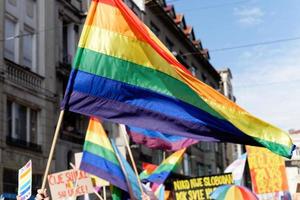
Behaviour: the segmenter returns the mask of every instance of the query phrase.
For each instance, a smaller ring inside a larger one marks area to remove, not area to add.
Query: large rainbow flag
[[[268,148],[272,151],[283,156],[290,157],[294,146],[287,133],[253,116],[212,88],[194,77],[190,73],[155,36],[134,14],[121,0],[93,0],[82,32],[65,96],[61,108],[91,116],[98,116],[114,122],[155,130],[160,132],[188,137],[204,141],[220,141],[262,146]]]

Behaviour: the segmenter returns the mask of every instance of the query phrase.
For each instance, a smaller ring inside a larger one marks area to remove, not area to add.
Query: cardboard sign
[[[284,191],[288,191],[287,177],[285,169],[285,163],[283,158],[273,153],[265,148],[249,146],[246,146],[248,156],[248,160],[251,177],[253,190],[257,194],[263,194]]]
[[[51,193],[52,199],[58,200],[62,199],[61,200],[72,197],[79,196],[89,193],[93,193],[93,186],[90,178],[86,172],[78,170],[69,170],[65,171],[49,175],[48,177],[48,181]]]
[[[173,186],[175,197],[176,200],[210,200],[210,193],[217,187],[221,185],[228,184],[234,184],[233,180],[232,175],[231,173],[225,173],[227,174],[223,174],[207,176],[198,177],[189,179],[177,180],[173,182]]]

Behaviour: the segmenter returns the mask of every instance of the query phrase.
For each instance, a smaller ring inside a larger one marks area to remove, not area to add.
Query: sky
[[[174,4],[176,13],[181,13],[185,15],[186,23],[194,27],[196,38],[200,39],[204,48],[208,48],[210,51],[211,62],[216,69],[221,69],[226,67],[230,68],[233,75],[233,89],[239,105],[256,116],[268,122],[285,130],[296,129],[300,129],[300,11],[300,0],[294,0],[189,0],[167,0],[167,3]],[[268,42],[282,40],[289,40],[282,42],[276,42],[266,45],[249,46],[245,48],[223,49],[244,45]]]

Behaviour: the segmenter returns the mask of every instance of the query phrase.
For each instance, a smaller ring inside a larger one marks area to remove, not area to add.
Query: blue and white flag
[[[233,162],[225,169],[224,173],[232,173],[233,178],[235,185],[241,185],[241,183],[244,171],[247,155],[247,153],[243,153],[238,159]]]

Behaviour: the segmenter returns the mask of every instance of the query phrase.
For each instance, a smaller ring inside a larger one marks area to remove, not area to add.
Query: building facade
[[[289,132],[293,142],[296,146],[296,148],[293,153],[293,155],[291,159],[285,161],[287,176],[288,180],[289,190],[292,195],[295,199],[300,199],[300,130],[290,130]]]
[[[48,156],[59,111],[59,103],[62,97],[68,74],[80,32],[85,16],[87,6],[84,1],[70,0],[2,0],[0,4],[0,116],[0,193],[16,193],[17,185],[17,170],[31,158],[33,165],[33,191],[40,187]],[[75,151],[81,151],[84,137],[85,120],[68,113],[66,119],[78,118],[71,123],[64,121],[61,135],[57,146],[56,153],[52,166],[51,171],[57,171],[67,168],[72,157],[71,153]]]
[[[0,153],[0,194],[4,192],[11,193],[16,193],[17,185],[17,170],[31,158],[33,165],[33,191],[40,187],[60,109],[59,105],[65,90],[77,44],[87,11],[89,0],[1,0],[0,5]],[[167,5],[164,0],[143,1],[139,0],[125,0],[128,6],[138,15],[177,58],[195,76],[217,90],[222,91],[222,79],[220,75],[210,63],[208,50],[203,48],[200,40],[197,40],[192,27],[187,25],[184,16],[176,13],[173,5]],[[82,146],[88,121],[87,117],[77,114],[66,112],[64,118],[52,166],[50,171],[58,171],[70,168],[70,162],[74,162],[73,154],[82,151]],[[201,142],[188,149],[183,161],[183,168],[178,171],[189,176],[196,176],[222,172],[224,168],[224,144]],[[142,161],[152,162],[158,164],[168,154],[158,150],[151,150],[139,145],[131,144],[139,167]],[[105,123],[105,129],[115,137],[118,146],[124,146],[120,133],[121,127],[115,124]]]

